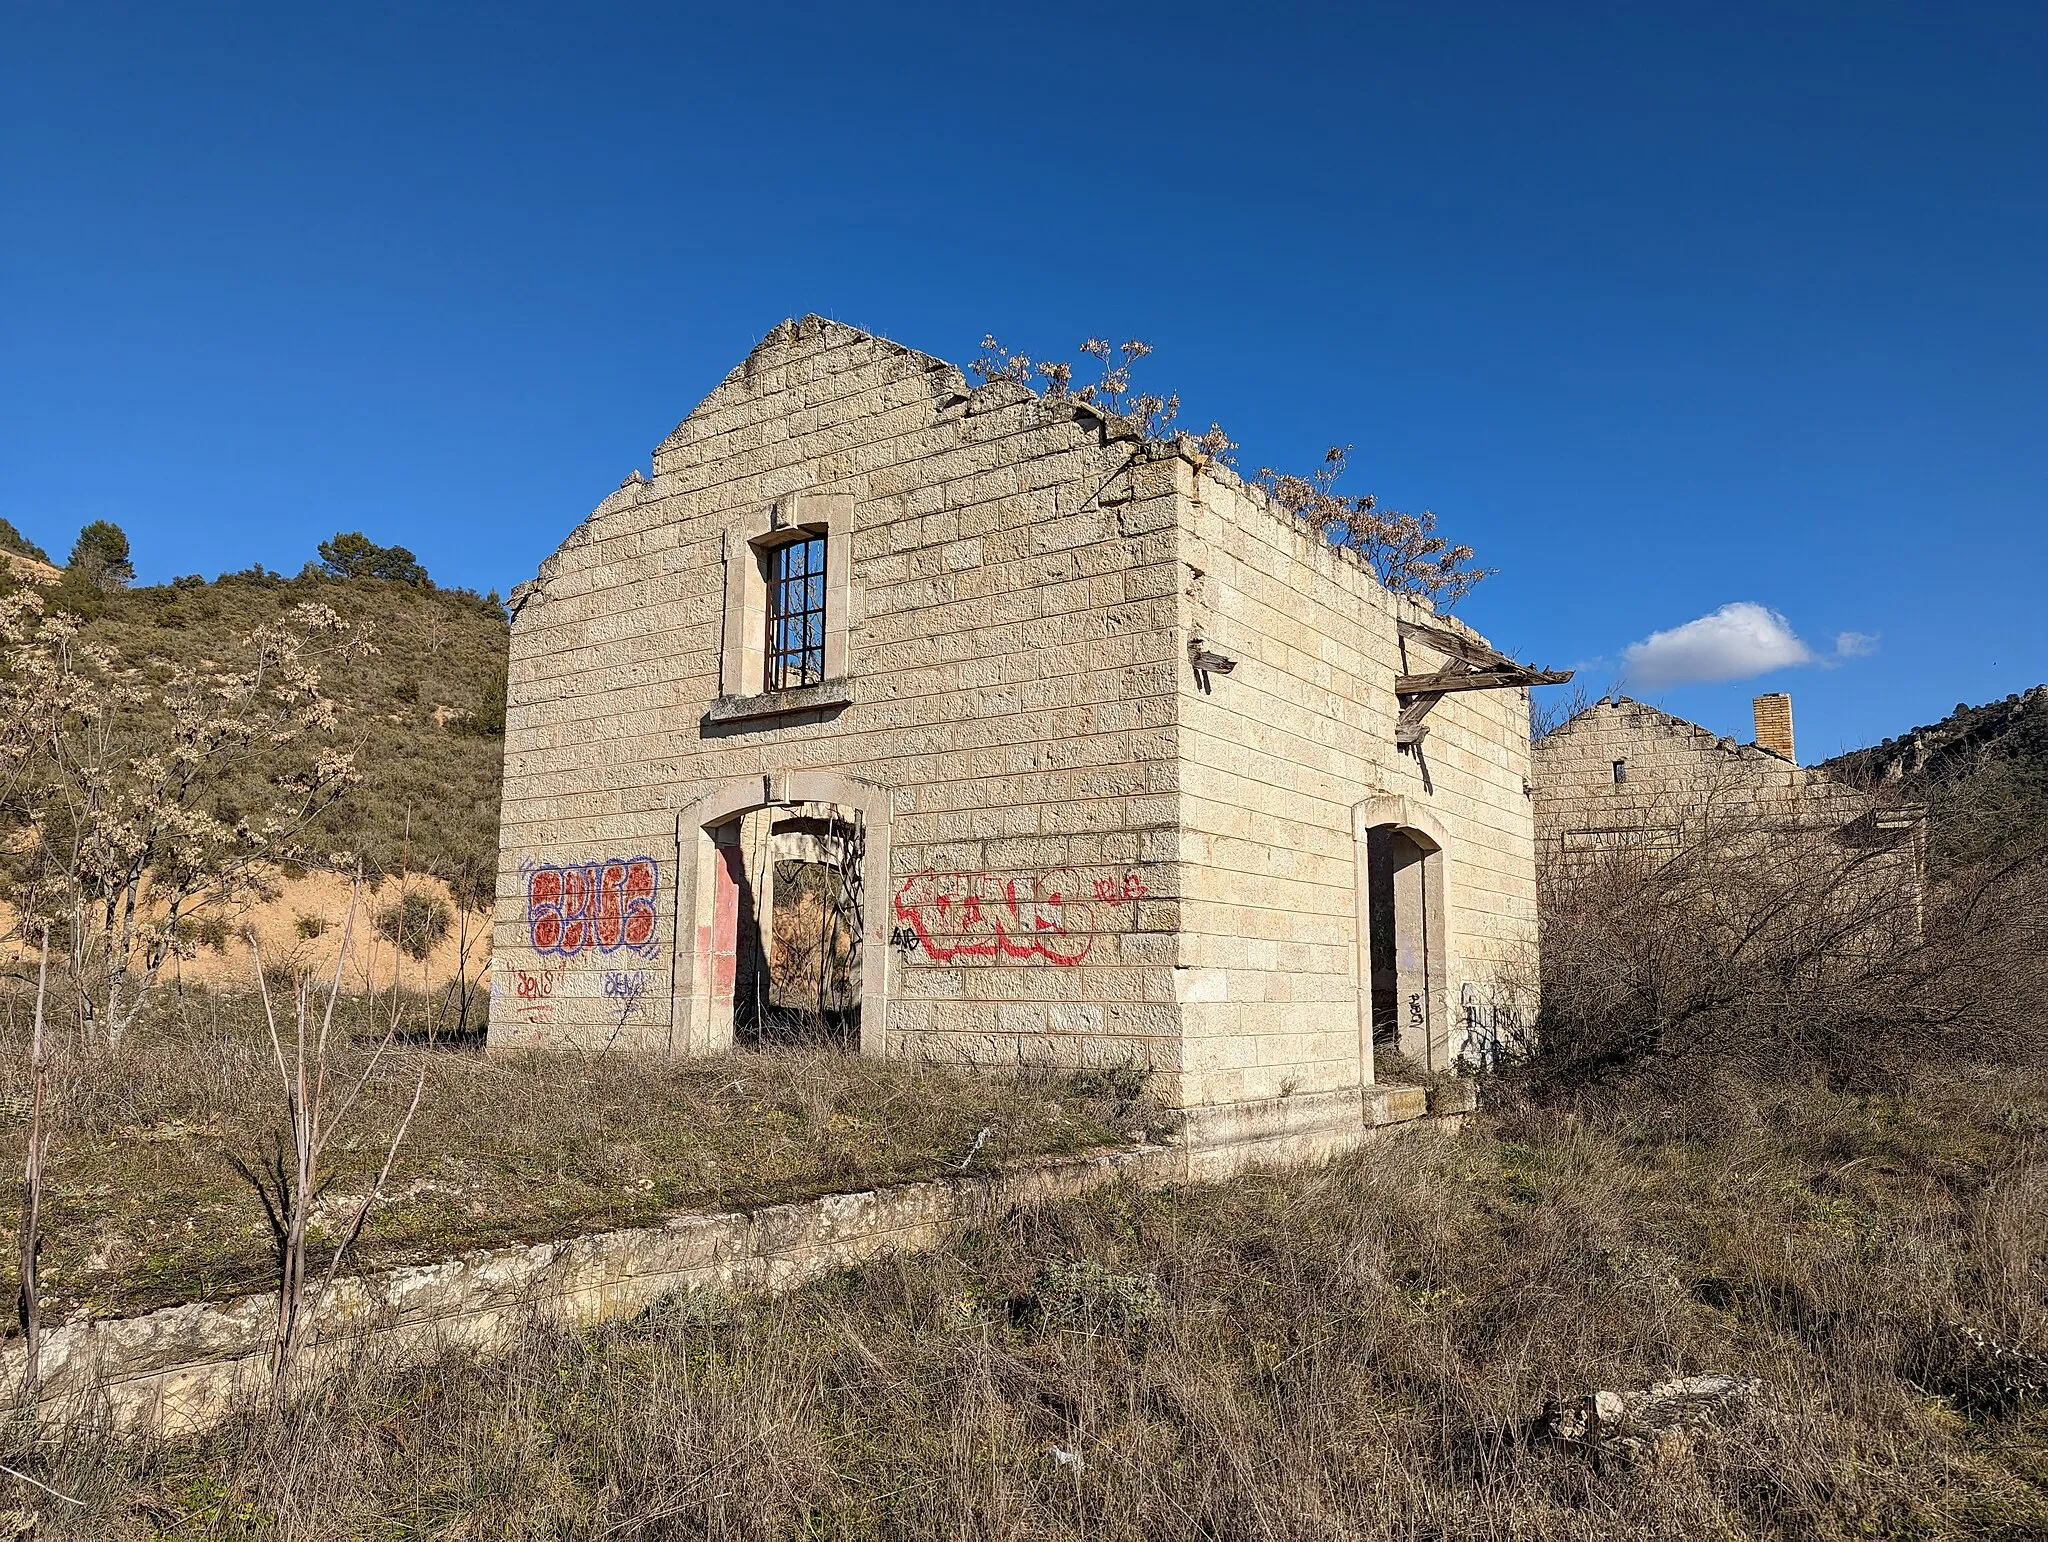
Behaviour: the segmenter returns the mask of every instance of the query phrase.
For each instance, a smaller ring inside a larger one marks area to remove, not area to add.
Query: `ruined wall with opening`
[[[1503,970],[1532,958],[1535,942],[1533,828],[1527,790],[1527,692],[1517,689],[1451,693],[1433,710],[1419,757],[1395,747],[1396,677],[1442,668],[1440,656],[1398,636],[1397,618],[1459,628],[1383,588],[1354,556],[1333,547],[1227,472],[1178,464],[1183,503],[1183,607],[1187,628],[1238,666],[1204,691],[1191,676],[1182,680],[1182,1007],[1189,1079],[1210,1103],[1357,1086],[1361,1074],[1359,866],[1353,810],[1364,801],[1397,797],[1444,832],[1442,999],[1433,1003],[1439,1040],[1462,1041],[1468,1001],[1489,1024]]]
[[[886,1050],[966,1051],[978,1057],[1177,1061],[1171,930],[1175,875],[1173,720],[1180,650],[1171,513],[1145,512],[1159,478],[1129,434],[1093,415],[1000,384],[972,393],[951,365],[813,317],[778,329],[656,450],[652,480],[631,479],[597,509],[515,600],[494,984],[493,1045],[624,1043],[689,1051],[670,1003],[696,968],[713,858],[695,830],[677,842],[677,813],[721,786],[808,771],[841,773],[879,790],[892,816],[886,872],[864,873],[865,902],[887,921],[861,968],[889,971]],[[821,691],[815,711],[719,721],[713,708],[732,692],[723,572],[737,538],[805,495],[847,500],[844,683]]]
[[[1745,870],[1795,872],[1803,866],[1841,888],[1843,904],[1885,915],[1901,937],[1917,937],[1921,922],[1926,842],[1925,812],[1841,783],[1755,745],[1744,745],[1640,702],[1619,698],[1597,702],[1534,744],[1532,758],[1539,868],[1545,881],[1567,884],[1588,874],[1661,866],[1683,853],[1734,860]],[[1790,742],[1789,707],[1783,713],[1782,740]]]
[[[1598,702],[1534,744],[1532,755],[1534,802],[1542,859],[1551,863],[1613,850],[1672,851],[1703,836],[1708,827],[1760,822],[1779,827],[1832,831],[1870,811],[1874,802],[1862,793],[1753,745],[1744,745],[1640,702],[1621,698]]]

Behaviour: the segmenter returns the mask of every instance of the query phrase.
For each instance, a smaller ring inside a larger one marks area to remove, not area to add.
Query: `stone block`
[[[1433,1115],[1445,1116],[1468,1114],[1476,1111],[1479,1103],[1477,1080],[1470,1077],[1458,1077],[1434,1084],[1428,1090],[1427,1111]]]
[[[1426,1088],[1419,1086],[1396,1085],[1377,1087],[1372,1094],[1372,1112],[1374,1125],[1395,1124],[1423,1117],[1429,1112]]]

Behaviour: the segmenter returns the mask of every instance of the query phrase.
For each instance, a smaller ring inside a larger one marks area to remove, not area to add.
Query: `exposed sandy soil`
[[[343,988],[353,993],[390,988],[394,981],[407,990],[428,993],[440,990],[459,974],[474,982],[487,974],[490,957],[489,920],[483,913],[461,911],[443,880],[422,875],[363,882],[351,925],[351,880],[335,873],[310,871],[295,879],[273,874],[264,887],[273,899],[227,911],[201,910],[190,955],[168,962],[161,977],[164,986],[253,986],[253,958],[244,935],[253,930],[266,965],[310,970],[319,978],[331,977],[346,930],[349,941]],[[407,893],[431,895],[446,905],[450,922],[447,934],[420,960],[408,956],[378,932],[377,917],[400,903]],[[0,905],[0,932],[13,932],[11,909]],[[11,951],[17,969],[31,954],[18,940]]]

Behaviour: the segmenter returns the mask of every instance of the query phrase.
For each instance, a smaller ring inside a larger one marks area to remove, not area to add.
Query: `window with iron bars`
[[[809,536],[775,547],[768,553],[766,677],[765,688],[771,692],[820,683],[824,679],[826,539],[822,536]]]

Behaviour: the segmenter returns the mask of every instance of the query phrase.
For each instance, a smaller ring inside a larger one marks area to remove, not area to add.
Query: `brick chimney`
[[[1753,698],[1754,741],[1757,746],[1796,764],[1791,699],[1786,693],[1770,693]]]

